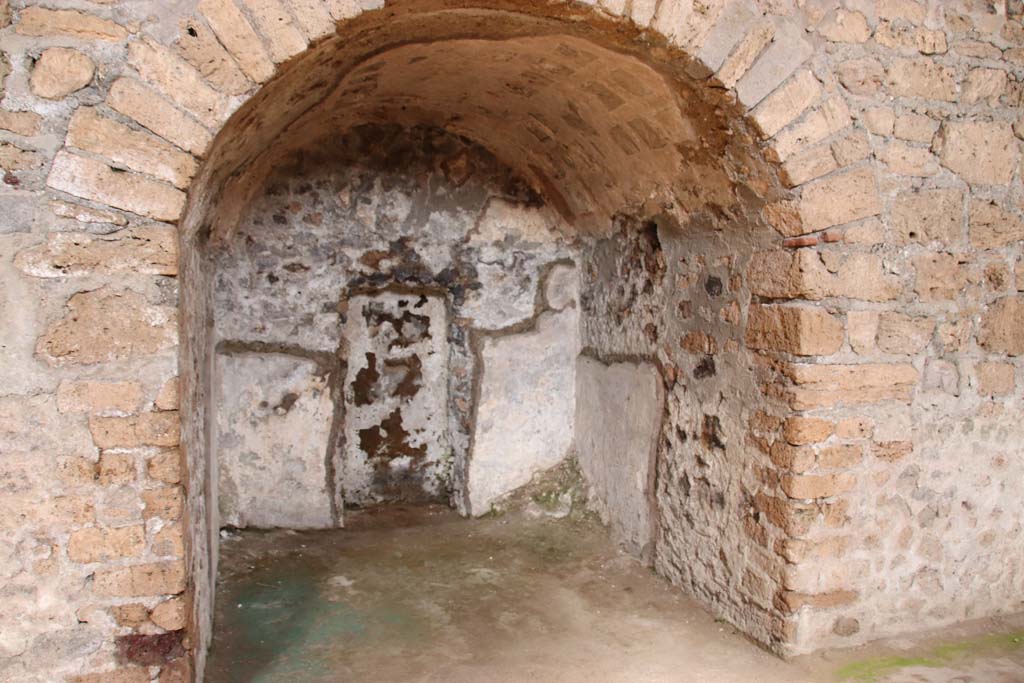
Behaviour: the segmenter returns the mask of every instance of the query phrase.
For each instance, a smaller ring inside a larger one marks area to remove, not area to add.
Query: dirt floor
[[[591,521],[539,519],[517,513],[484,520],[464,520],[445,508],[389,508],[348,514],[346,530],[327,532],[247,532],[229,535],[222,543],[215,640],[205,680],[210,683],[243,682],[513,682],[841,683],[1024,683],[1024,617],[988,620],[914,639],[907,638],[785,662],[766,653],[614,547],[603,528]]]

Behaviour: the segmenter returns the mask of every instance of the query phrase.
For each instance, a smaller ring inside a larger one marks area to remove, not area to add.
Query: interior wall
[[[231,239],[212,254],[217,382],[221,390],[216,447],[222,523],[243,526],[327,527],[342,524],[343,506],[389,502],[450,501],[465,512],[484,515],[499,498],[568,455],[572,437],[573,361],[577,344],[574,241],[559,231],[561,222],[520,179],[479,146],[437,129],[365,126],[285,155]],[[506,447],[510,429],[521,435],[516,449]],[[538,410],[540,396],[550,408]]]

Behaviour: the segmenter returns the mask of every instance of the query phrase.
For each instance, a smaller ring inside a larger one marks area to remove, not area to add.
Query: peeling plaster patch
[[[448,376],[447,314],[443,297],[393,292],[385,292],[373,295],[358,295],[348,301],[348,318],[343,333],[352,357],[345,383],[345,448],[342,463],[342,484],[346,504],[359,505],[385,501],[423,501],[444,497],[450,451],[447,426]]]

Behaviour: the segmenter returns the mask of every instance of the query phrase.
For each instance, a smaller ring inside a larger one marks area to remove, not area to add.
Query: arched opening
[[[659,39],[585,9],[497,2],[472,10],[428,0],[399,3],[360,16],[289,62],[224,126],[194,184],[182,230],[183,436],[189,475],[189,549],[195,628],[200,644],[208,642],[221,527],[331,528],[343,524],[346,506],[415,501],[441,502],[476,517],[568,458],[578,463],[593,506],[624,547],[756,639],[772,647],[785,640],[785,618],[774,603],[782,571],[753,500],[770,478],[752,441],[776,411],[758,386],[765,368],[746,350],[747,262],[771,240],[759,211],[782,192],[735,103],[686,57]]]

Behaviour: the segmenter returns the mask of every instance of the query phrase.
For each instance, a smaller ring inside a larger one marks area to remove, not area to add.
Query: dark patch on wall
[[[705,415],[703,419],[702,428],[701,440],[707,447],[721,449],[725,449],[725,443],[722,437],[722,426],[718,416]]]
[[[419,356],[414,355],[409,357],[386,359],[384,363],[384,379],[390,388],[390,396],[397,398],[412,398],[416,396],[422,387],[422,362]]]
[[[370,405],[376,400],[375,391],[380,379],[380,375],[376,365],[376,355],[372,353],[366,353],[365,355],[367,366],[357,372],[356,378],[352,385],[355,406],[365,406]]]
[[[706,356],[700,360],[693,372],[693,376],[697,379],[704,379],[715,376],[717,371],[714,358],[711,356]]]
[[[179,630],[161,634],[149,635],[126,635],[117,637],[116,642],[118,659],[124,663],[142,666],[160,666],[184,656],[184,648],[182,644],[184,631]]]
[[[381,303],[371,302],[364,309],[363,314],[371,336],[376,337],[385,331],[383,326],[388,325],[394,332],[396,337],[389,345],[389,349],[400,348],[405,348],[430,338],[429,326],[431,322],[427,316],[418,315],[406,310],[399,316],[387,311]]]

